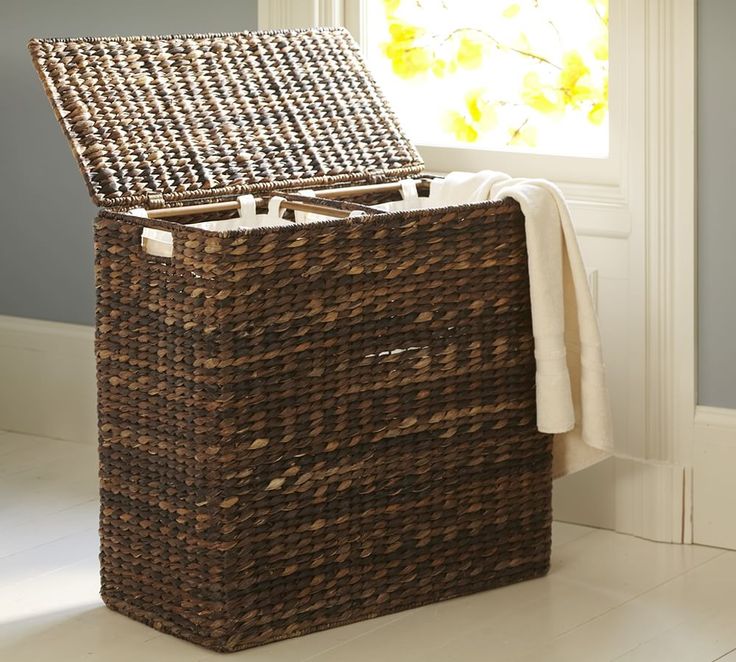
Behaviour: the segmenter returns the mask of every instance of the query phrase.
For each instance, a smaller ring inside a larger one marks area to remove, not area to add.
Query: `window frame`
[[[609,105],[609,156],[604,158],[596,158],[527,153],[514,151],[443,147],[416,144],[428,171],[447,172],[456,170],[475,171],[483,169],[499,170],[516,177],[537,177],[551,180],[560,184],[581,185],[593,187],[619,187],[623,181],[628,122],[626,96],[627,83],[626,79],[627,61],[626,0],[610,0],[609,35],[610,98]],[[368,0],[343,0],[343,23],[352,33],[362,48],[365,43],[368,29]]]

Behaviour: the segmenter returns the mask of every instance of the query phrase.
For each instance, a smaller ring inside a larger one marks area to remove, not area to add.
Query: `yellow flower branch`
[[[459,67],[469,70],[481,68],[487,55],[489,46],[530,60],[553,69],[555,73],[531,70],[520,79],[519,104],[509,100],[488,100],[486,88],[475,88],[466,94],[463,109],[447,111],[443,128],[461,142],[475,142],[482,133],[497,129],[499,122],[499,110],[505,107],[525,107],[543,115],[563,115],[568,108],[587,110],[587,120],[597,126],[606,119],[608,107],[608,35],[607,31],[608,13],[607,0],[587,0],[605,29],[591,40],[590,54],[594,60],[588,62],[579,51],[562,52],[560,63],[527,47],[528,41],[523,32],[520,38],[521,46],[505,43],[487,31],[476,27],[458,27],[445,34],[431,34],[423,27],[402,21],[397,16],[402,0],[383,0],[391,40],[383,46],[384,52],[391,61],[394,73],[401,78],[408,79],[430,73],[439,78],[455,73]],[[508,144],[535,146],[537,135],[530,115],[522,122],[508,129]],[[503,18],[514,20],[521,10],[517,1],[509,5],[502,13]],[[544,16],[545,22],[552,27],[560,40],[560,33],[555,23]],[[428,12],[416,1],[415,10]],[[542,11],[534,1],[532,11]],[[448,46],[452,46],[452,56],[447,57]]]

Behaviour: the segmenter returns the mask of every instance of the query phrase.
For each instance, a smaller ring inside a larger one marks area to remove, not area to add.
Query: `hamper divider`
[[[165,218],[174,217],[178,215],[217,212],[237,211],[239,209],[237,199],[231,201],[196,204],[182,207],[165,207],[148,211],[148,218]],[[285,196],[284,208],[294,211],[302,211],[310,213],[317,213],[338,218],[345,218],[352,211],[338,206],[315,203],[313,198],[294,196]],[[256,202],[262,202],[263,198],[257,198]]]
[[[386,182],[375,184],[361,184],[317,190],[315,192],[318,198],[337,199],[355,197],[377,193],[384,193],[399,192],[401,180]],[[428,191],[430,182],[436,176],[428,175],[424,175],[416,180],[418,189],[424,191]]]
[[[370,209],[371,213],[385,213],[397,210],[385,209],[378,206],[390,202],[405,201],[402,192],[402,184],[407,181],[412,182],[415,186],[418,199],[422,201],[427,200],[430,190],[430,182],[438,177],[434,175],[423,175],[419,177],[412,177],[407,180],[401,179],[375,184],[360,184],[349,186],[314,190],[314,197],[320,201],[331,200],[337,200],[358,204]],[[413,206],[407,205],[402,207],[401,211],[427,208],[421,205]]]

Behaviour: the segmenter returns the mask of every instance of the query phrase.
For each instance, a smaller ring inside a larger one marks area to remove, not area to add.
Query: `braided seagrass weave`
[[[29,46],[37,68],[72,146],[95,202],[106,207],[144,204],[149,194],[162,194],[165,200],[184,199],[208,194],[264,191],[278,187],[328,185],[341,182],[376,181],[420,172],[423,163],[412,144],[403,134],[394,115],[358,55],[358,47],[344,29],[313,29],[304,31],[149,37],[32,40]]]
[[[220,650],[234,650],[542,575],[548,568],[550,536],[551,439],[535,430],[534,365],[523,218],[515,203],[489,204],[387,215],[265,231],[214,235],[159,221],[174,233],[175,257],[165,264],[140,251],[140,221],[103,212],[97,222],[97,338],[102,512],[101,525],[102,594],[108,606],[174,635]]]
[[[551,437],[536,431],[533,344],[523,215],[514,201],[385,214],[269,229],[215,233],[186,225],[205,218],[142,219],[124,212],[154,192],[176,207],[195,195],[202,200],[224,200],[240,190],[385,180],[418,170],[418,156],[393,121],[342,31],[319,30],[293,33],[32,42],[34,56],[98,203],[115,207],[101,210],[95,224],[97,304],[96,340],[101,498],[101,593],[107,606],[160,630],[217,650],[232,651],[540,576],[549,566],[551,511]],[[143,226],[172,232],[173,257],[151,257],[140,247]],[[226,106],[213,81],[231,91],[239,79],[263,82]],[[345,56],[347,63],[335,95],[324,94],[325,74]],[[297,75],[290,61],[295,52],[320,60]],[[225,68],[223,52],[250,52],[236,61],[246,72]],[[273,99],[277,88],[283,90],[277,105],[259,118],[253,109]],[[184,115],[172,111],[187,98],[191,102]],[[128,90],[141,77],[141,97]],[[226,120],[240,123],[235,133],[225,130]]]

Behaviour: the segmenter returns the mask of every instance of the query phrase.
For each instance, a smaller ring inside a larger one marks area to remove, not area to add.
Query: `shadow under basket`
[[[124,122],[125,146],[117,145],[116,159],[85,160],[94,149],[114,151],[104,138],[117,113],[135,112],[123,101],[141,90],[117,89],[108,101],[90,95],[98,67],[130,68],[143,57],[163,68],[143,72],[154,79],[187,66],[251,49],[256,59],[297,52],[311,62],[346,58],[339,65],[377,100],[376,118],[393,122],[346,33],[337,29],[299,32],[96,40],[43,40],[32,43],[35,60],[101,209],[95,224],[97,308],[96,341],[100,460],[102,597],[111,608],[155,628],[218,651],[234,651],[544,575],[549,568],[551,512],[551,437],[536,431],[535,374],[524,222],[519,206],[512,200],[346,218],[271,228],[214,232],[189,226],[193,219],[157,220],[133,216],[126,211],[147,201],[179,205],[193,198],[203,168],[158,178],[134,160],[157,146],[148,116]],[[291,181],[273,164],[274,175],[235,185],[224,167],[208,194],[217,201],[239,193],[298,189],[302,179],[311,187],[393,180],[422,168],[413,150],[366,142],[381,129],[377,123],[341,130],[340,121],[355,122],[355,112],[339,116],[343,96],[335,106],[331,136],[340,136],[346,149],[331,153],[330,170],[301,171]],[[144,226],[171,232],[172,257],[151,256],[140,245]],[[333,73],[310,70],[298,79],[301,86],[330,89]],[[223,159],[235,139],[218,118],[223,138],[212,147]],[[386,153],[384,168],[367,174],[356,165]],[[276,141],[276,135],[253,131],[242,140]],[[352,143],[361,144],[359,156],[345,154]],[[170,182],[161,193],[151,182]],[[319,106],[331,108],[327,92]],[[222,99],[238,98],[224,89]]]

